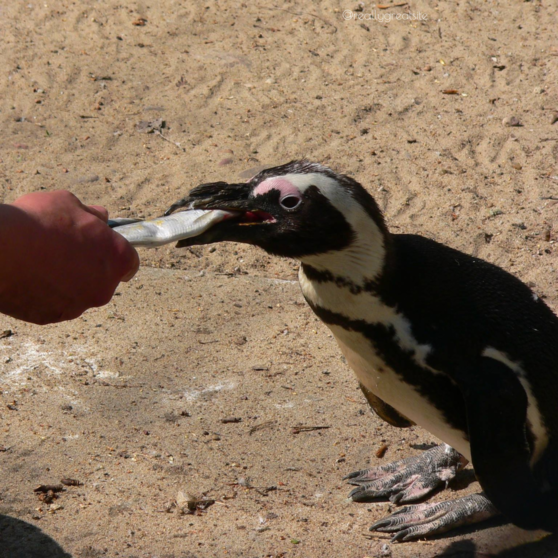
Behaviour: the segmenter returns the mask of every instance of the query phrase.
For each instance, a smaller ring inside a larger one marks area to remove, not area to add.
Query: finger
[[[140,259],[138,254],[134,247],[120,234],[116,232],[112,229],[108,228],[108,232],[112,237],[113,248],[114,252],[111,258],[113,262],[115,274],[114,278],[119,282],[122,281],[128,282],[136,273],[140,264]]]
[[[136,250],[131,246],[130,257],[130,262],[128,272],[122,277],[121,281],[126,282],[130,281],[134,276],[137,272],[139,268],[140,262],[139,256]]]
[[[93,205],[87,206],[88,205],[84,206],[84,208],[88,212],[93,214],[105,222],[109,221],[108,220],[109,213],[107,209],[106,208],[102,206]]]

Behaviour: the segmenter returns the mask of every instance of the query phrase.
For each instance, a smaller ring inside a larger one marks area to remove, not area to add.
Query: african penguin
[[[359,183],[320,164],[296,161],[260,172],[247,183],[235,184],[220,182],[201,185],[167,211],[167,215],[180,207],[231,210],[236,214],[197,237],[179,242],[177,246],[230,241],[256,245],[271,253],[300,260],[299,280],[303,295],[315,314],[330,328],[373,409],[389,423],[402,428],[417,423],[446,443],[417,457],[347,475],[348,482],[357,486],[350,495],[354,501],[387,497],[397,505],[424,498],[456,475],[471,460],[484,493],[438,504],[423,503],[404,507],[370,528],[394,534],[394,540],[406,540],[439,533],[458,525],[476,522],[500,513],[522,528],[555,531],[558,527],[558,405],[558,317],[519,280],[496,266],[420,236],[390,233],[375,201]]]

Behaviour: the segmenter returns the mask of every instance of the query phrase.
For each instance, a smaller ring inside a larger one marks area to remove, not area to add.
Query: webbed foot
[[[352,500],[358,502],[376,499],[387,498],[395,504],[400,504],[415,501],[423,498],[454,478],[459,471],[467,464],[467,460],[450,446],[443,444],[427,451],[417,457],[408,458],[385,465],[352,473],[343,478],[351,483],[358,486],[348,495]]]
[[[457,527],[482,521],[490,518],[499,514],[497,510],[483,494],[474,494],[455,500],[438,503],[427,503],[405,506],[385,518],[378,521],[371,526],[369,530],[387,533],[395,533],[390,542],[403,542],[427,536],[436,535]]]

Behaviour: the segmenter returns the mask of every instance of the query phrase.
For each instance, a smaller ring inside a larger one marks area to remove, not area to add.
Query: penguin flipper
[[[468,524],[480,522],[495,516],[499,513],[484,494],[473,494],[459,499],[437,503],[426,503],[402,507],[389,516],[378,521],[371,526],[368,530],[394,534],[390,542],[402,542],[442,533],[454,528]]]
[[[406,428],[414,425],[415,423],[410,420],[395,409],[376,396],[374,393],[361,383],[359,383],[360,387],[370,406],[375,413],[386,422],[393,426],[401,428]]]
[[[536,480],[530,466],[531,453],[526,434],[528,400],[527,395],[516,373],[499,361],[484,356],[479,367],[461,367],[454,377],[462,392],[465,401],[473,467],[483,490],[497,509],[516,525],[526,529],[543,529],[554,532],[558,527],[558,498],[555,492],[543,492]]]
[[[401,504],[422,499],[446,484],[467,464],[466,459],[448,445],[443,444],[428,450],[416,457],[411,457],[381,466],[355,472],[346,476],[343,480],[348,480],[350,484],[358,486],[348,495],[352,500],[358,502],[382,499],[388,499],[395,504]]]

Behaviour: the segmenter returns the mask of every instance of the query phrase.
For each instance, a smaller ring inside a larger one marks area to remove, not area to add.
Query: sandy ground
[[[27,1],[0,5],[0,201],[8,202],[29,191],[69,188],[87,203],[104,203],[115,216],[155,216],[199,182],[248,178],[252,169],[304,157],[327,164],[360,180],[378,200],[393,231],[420,233],[493,262],[518,275],[558,310],[556,203],[558,196],[558,82],[557,7],[552,0],[521,2],[413,2],[384,9],[352,1],[235,3],[229,0],[201,2]],[[385,546],[390,537],[368,533],[367,526],[388,512],[388,504],[351,504],[342,475],[368,465],[417,454],[437,441],[419,428],[399,431],[374,418],[328,332],[304,304],[296,282],[296,262],[271,258],[255,248],[227,244],[180,250],[170,247],[141,252],[143,269],[110,303],[71,323],[41,328],[0,317],[0,330],[13,332],[0,340],[1,438],[0,557],[14,558],[379,557],[557,557],[558,538],[526,533],[498,522],[428,541]],[[41,502],[33,488],[69,477],[81,481],[50,503]],[[468,471],[437,498],[448,499],[480,489]],[[172,504],[194,498],[216,500],[191,516]],[[382,445],[389,446],[384,458],[374,456]],[[297,426],[327,427],[298,433]]]

